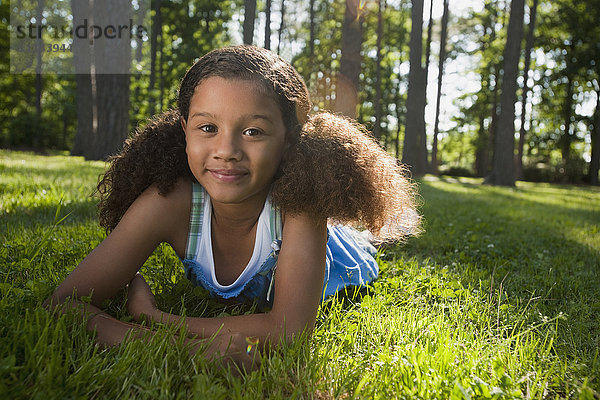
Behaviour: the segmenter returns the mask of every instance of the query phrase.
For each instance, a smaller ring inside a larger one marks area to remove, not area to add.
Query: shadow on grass
[[[423,182],[420,189],[425,200],[423,211],[426,232],[420,237],[411,239],[404,245],[392,250],[390,256],[407,258],[414,257],[422,266],[434,264],[440,268],[446,267],[465,285],[473,288],[488,287],[490,292],[503,290],[504,300],[521,307],[528,304],[538,313],[551,317],[564,313],[568,321],[564,327],[569,337],[563,339],[592,358],[600,343],[599,327],[600,323],[600,258],[599,241],[600,213],[596,208],[598,196],[585,190],[575,189],[576,194],[565,188],[539,187],[509,189],[484,186],[475,183],[446,181],[441,183]],[[559,199],[565,199],[563,204],[545,202],[543,190],[557,190]]]
[[[10,228],[13,230],[20,229],[27,229],[42,225],[50,227],[54,224],[57,210],[59,204],[48,204],[26,207],[22,206],[18,206],[9,213],[0,213],[0,217],[2,221],[0,225],[0,233]],[[71,201],[67,204],[63,204],[60,208],[59,220],[66,215],[71,213],[65,220],[61,222],[61,225],[75,225],[97,221],[97,199],[91,197],[84,200],[75,201]]]
[[[103,169],[95,165],[87,164],[83,162],[72,165],[67,165],[63,162],[58,162],[50,158],[48,163],[37,166],[32,166],[28,164],[18,165],[3,165],[0,171],[4,174],[17,174],[26,178],[29,177],[38,176],[44,178],[57,178],[64,179],[67,177],[71,176],[76,172],[78,177],[99,177],[104,173]]]

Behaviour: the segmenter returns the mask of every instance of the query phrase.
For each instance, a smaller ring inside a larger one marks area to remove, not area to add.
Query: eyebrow
[[[241,116],[242,117],[240,118],[253,120],[254,119],[261,119],[266,121],[272,124],[273,123],[272,119],[268,116],[263,114],[246,114]],[[204,117],[215,118],[217,117],[213,114],[208,112],[198,111],[200,112],[194,112],[194,113],[190,115],[190,120],[191,119],[195,117]]]

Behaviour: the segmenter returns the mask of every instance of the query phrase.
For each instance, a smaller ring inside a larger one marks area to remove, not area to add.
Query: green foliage
[[[162,29],[159,35],[161,48],[157,53],[156,84],[153,90],[149,90],[150,53],[149,45],[143,47],[144,54],[134,54],[134,58],[141,57],[136,67],[143,70],[144,74],[132,75],[131,84],[130,130],[152,115],[174,106],[179,81],[194,60],[212,49],[228,44],[230,40],[227,26],[236,8],[236,3],[232,1],[205,0],[193,2],[161,1]],[[10,15],[9,2],[0,2],[0,100],[0,147],[42,150],[52,149],[65,150],[71,149],[76,132],[75,80],[73,75],[42,74],[41,115],[37,114],[35,107],[36,89],[36,74],[13,74],[9,73],[10,61],[9,55],[10,41],[8,26]],[[25,3],[18,6],[24,11],[35,10],[36,6]]]
[[[530,179],[543,179],[553,182],[581,182],[584,174],[584,154],[589,158],[590,146],[591,119],[582,112],[584,104],[593,104],[600,77],[599,62],[600,44],[587,38],[598,36],[598,2],[576,2],[569,0],[554,1],[540,1],[534,37],[534,43],[529,81],[533,81],[533,106],[527,113],[524,163]],[[463,166],[474,165],[476,172],[483,176],[488,172],[492,157],[489,152],[495,129],[494,105],[499,99],[499,87],[502,74],[502,54],[506,39],[506,23],[508,10],[502,8],[503,1],[488,0],[481,11],[473,12],[457,23],[461,28],[455,53],[474,56],[476,65],[473,72],[480,76],[480,89],[474,93],[466,93],[456,100],[461,112],[454,118],[457,126],[443,142],[443,159],[453,165]],[[535,166],[541,163],[547,166],[544,170],[537,170]],[[524,78],[520,76],[519,85],[523,87]]]
[[[600,42],[589,39],[600,36],[598,23],[600,6],[597,0],[584,2],[541,0],[539,6],[530,79],[533,83],[533,107],[528,111],[524,163],[532,179],[580,182],[590,154],[590,135],[593,125],[589,110],[600,84]],[[493,157],[491,153],[502,72],[502,53],[505,46],[509,1],[486,0],[481,9],[471,11],[465,16],[451,16],[449,42],[449,59],[471,60],[472,65],[466,73],[481,84],[473,93],[463,93],[454,99],[460,110],[453,117],[453,128],[441,133],[440,156],[445,168],[455,167],[466,168],[481,176],[487,175]],[[219,1],[215,0],[187,1],[161,0],[161,24],[154,29],[158,34],[154,86],[150,86],[150,46],[143,46],[143,55],[135,52],[136,66],[146,73],[132,76],[131,83],[130,131],[151,116],[174,106],[179,80],[194,60],[211,49],[230,44],[241,18],[244,3],[240,0]],[[75,84],[73,76],[45,74],[42,79],[41,114],[35,108],[36,76],[9,74],[9,2],[0,2],[0,114],[0,146],[4,148],[55,149],[71,149],[76,131]],[[337,77],[341,55],[341,36],[345,2],[341,0],[315,0],[315,29],[314,54],[310,55],[308,2],[287,3],[284,55],[293,54],[292,63],[306,80],[316,108],[330,110],[334,107]],[[383,15],[382,93],[381,144],[399,153],[406,120],[408,41],[411,2],[407,0],[388,0]],[[358,120],[370,129],[375,121],[377,2],[358,2],[364,20]],[[36,2],[24,1],[19,7],[33,15]],[[435,68],[436,28],[434,32],[430,68]],[[548,167],[540,172],[535,166],[541,163]],[[259,12],[265,6],[259,2]]]
[[[338,0],[316,0],[315,5],[315,55],[310,57],[309,34],[309,21],[307,16],[304,25],[299,28],[291,38],[304,44],[301,50],[291,62],[307,82],[315,108],[331,111],[334,107],[337,75],[339,71],[341,55],[341,34],[346,2]],[[403,128],[407,83],[400,71],[401,63],[408,63],[408,36],[410,24],[410,9],[408,0],[387,1],[387,6],[383,14],[384,26],[384,34],[382,40],[383,57],[382,68],[382,144],[391,147],[392,142]],[[360,11],[363,17],[363,38],[358,111],[358,121],[371,128],[375,121],[374,106],[376,76],[375,72],[376,66],[377,2],[366,2]]]
[[[48,74],[42,75],[41,115],[37,114],[35,107],[36,90],[35,86],[36,76],[29,74],[11,74],[9,70],[10,66],[10,40],[8,27],[10,15],[10,2],[1,2],[0,7],[0,71],[0,122],[0,147],[9,147],[64,150],[70,148],[75,132],[75,116],[74,95],[75,87],[72,77]]]
[[[95,220],[94,202],[89,195],[104,165],[64,156],[44,157],[0,150],[0,398],[228,398],[380,398],[478,398],[485,399],[598,397],[600,390],[598,267],[600,263],[600,191],[588,188],[522,183],[514,189],[481,186],[481,180],[425,177],[420,184],[426,233],[402,245],[384,248],[379,256],[380,278],[368,290],[331,299],[321,307],[311,340],[299,340],[275,353],[264,355],[260,370],[239,377],[198,356],[191,357],[185,345],[175,339],[178,329],[159,327],[159,334],[148,342],[133,340],[113,349],[98,348],[79,317],[72,315],[51,315],[40,304],[87,253],[105,237]],[[179,260],[169,246],[161,245],[142,268],[161,307],[190,316],[235,315],[254,311],[244,307],[226,307],[211,300],[184,278]],[[105,306],[113,316],[126,320],[123,292]]]
[[[297,40],[302,40],[305,44],[300,52],[291,62],[303,77],[309,89],[312,101],[316,108],[326,110],[333,110],[334,100],[331,95],[335,90],[335,77],[338,73],[341,56],[341,35],[345,6],[345,2],[333,0],[315,0],[315,41],[314,46],[315,54],[311,57],[308,42],[310,38],[309,33],[309,20],[297,34]],[[308,7],[308,2],[304,4]]]

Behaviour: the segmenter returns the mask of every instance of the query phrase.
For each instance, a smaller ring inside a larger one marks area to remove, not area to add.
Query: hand
[[[127,304],[127,311],[135,320],[139,322],[143,319],[143,315],[152,318],[158,310],[154,296],[149,286],[143,277],[138,273],[129,284]]]
[[[201,354],[207,358],[221,362],[224,367],[233,367],[236,373],[248,372],[252,370],[256,370],[260,366],[261,360],[260,354],[258,350],[258,340],[255,338],[251,338],[239,333],[230,334],[221,333],[209,341],[204,340],[200,341],[193,341],[193,345],[191,351],[195,353],[202,350]]]

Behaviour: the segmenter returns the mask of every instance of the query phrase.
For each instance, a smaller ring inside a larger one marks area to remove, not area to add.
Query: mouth
[[[247,171],[238,169],[207,169],[213,177],[219,181],[227,183],[235,182],[245,177],[248,173]]]

